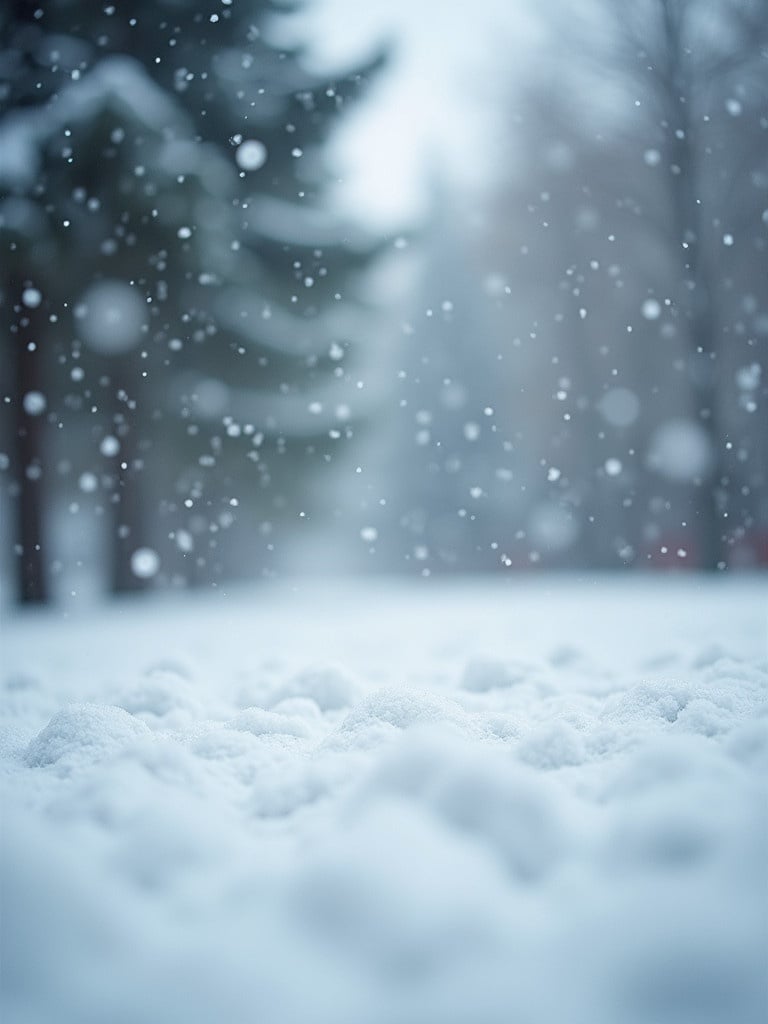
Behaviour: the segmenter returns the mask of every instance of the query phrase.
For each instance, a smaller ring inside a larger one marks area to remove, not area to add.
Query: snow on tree
[[[0,213],[2,338],[15,379],[8,381],[7,429],[13,440],[11,492],[18,510],[19,594],[24,601],[46,598],[46,568],[63,560],[52,535],[74,508],[87,535],[103,520],[113,590],[141,588],[157,575],[166,585],[267,570],[281,538],[277,523],[294,529],[313,496],[307,487],[316,471],[336,456],[350,421],[361,413],[352,376],[366,314],[354,296],[376,247],[351,225],[338,223],[322,206],[323,146],[330,130],[381,60],[332,81],[305,72],[299,52],[274,48],[263,35],[278,8],[270,2],[188,3],[166,1],[119,6],[55,1],[44,6],[17,2],[0,14],[3,79],[0,101]],[[23,399],[37,393],[46,396],[45,411]],[[155,560],[135,557],[142,550],[155,552]]]

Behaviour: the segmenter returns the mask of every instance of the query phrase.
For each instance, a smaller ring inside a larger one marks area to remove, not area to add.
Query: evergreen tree
[[[336,119],[379,62],[332,82],[305,72],[298,52],[275,49],[262,35],[277,8],[267,0],[194,3],[172,0],[95,6],[73,0],[52,0],[44,5],[17,1],[0,18],[3,79],[0,114],[0,224],[3,343],[18,369],[8,388],[16,420],[6,425],[16,439],[13,466],[18,507],[22,599],[45,598],[45,564],[53,559],[44,512],[74,499],[105,520],[112,518],[112,588],[130,590],[155,575],[166,584],[269,569],[270,555],[309,508],[312,470],[334,458],[355,414],[351,373],[364,312],[354,303],[355,279],[369,264],[374,247],[322,211],[323,147]]]

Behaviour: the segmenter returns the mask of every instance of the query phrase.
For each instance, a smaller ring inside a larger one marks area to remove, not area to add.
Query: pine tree
[[[15,464],[24,556],[20,594],[32,600],[44,597],[44,563],[52,558],[43,512],[79,487],[79,502],[113,524],[113,590],[142,586],[158,559],[133,557],[145,547],[158,555],[162,582],[186,582],[269,568],[269,556],[312,499],[307,487],[315,468],[334,458],[354,413],[352,370],[362,314],[354,304],[355,280],[369,265],[375,247],[322,211],[323,147],[335,121],[380,61],[333,82],[304,71],[299,52],[278,50],[262,34],[275,8],[270,2],[190,3],[166,0],[121,6],[54,0],[44,5],[16,2],[0,23],[5,77],[0,122],[0,227],[4,339],[19,368],[10,389],[17,418]],[[22,399],[28,392],[45,394],[48,408],[31,416]]]

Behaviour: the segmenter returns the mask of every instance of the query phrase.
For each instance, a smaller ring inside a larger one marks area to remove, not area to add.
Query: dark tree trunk
[[[21,303],[24,282],[15,278],[6,297],[5,324],[8,346],[11,352],[13,409],[12,423],[13,441],[13,470],[16,480],[16,513],[15,540],[17,556],[17,596],[20,603],[42,603],[49,599],[45,565],[44,510],[45,465],[44,448],[46,421],[45,413],[31,414],[25,409],[24,398],[31,393],[45,393],[39,347],[42,342],[41,323],[42,315],[39,309],[24,310],[16,319],[13,308]]]
[[[683,293],[681,301],[689,348],[688,365],[694,416],[709,440],[710,462],[708,472],[698,485],[699,493],[693,512],[696,524],[697,560],[701,568],[715,570],[722,565],[723,543],[718,493],[724,473],[718,409],[717,364],[717,331],[712,281],[703,248],[703,223],[700,191],[702,186],[700,161],[701,149],[697,142],[693,106],[696,96],[688,65],[689,56],[686,45],[685,20],[688,8],[675,0],[661,0],[664,38],[664,64],[671,209],[675,233],[674,241],[681,258]]]
[[[114,495],[113,533],[108,547],[111,552],[110,588],[113,593],[124,593],[146,589],[148,581],[136,575],[132,568],[131,557],[136,549],[146,545],[145,514],[143,499],[141,456],[138,433],[140,419],[138,410],[129,408],[127,400],[119,398],[120,394],[129,395],[132,390],[132,385],[138,376],[131,354],[113,357],[112,386],[114,406],[114,419],[121,446],[118,473]]]
[[[120,469],[115,493],[117,497],[114,505],[113,532],[110,545],[111,553],[111,583],[110,588],[113,593],[122,593],[141,590],[146,588],[148,582],[135,574],[131,565],[131,556],[136,549],[142,547],[142,507],[131,448],[129,439],[130,435],[123,435],[122,440],[124,456],[121,460],[127,463],[127,469]]]

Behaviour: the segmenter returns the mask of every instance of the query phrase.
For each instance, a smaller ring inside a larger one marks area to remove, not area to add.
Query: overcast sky
[[[314,0],[296,20],[286,38],[309,41],[313,66],[335,72],[369,56],[383,41],[392,40],[396,46],[392,63],[369,92],[369,99],[349,113],[338,133],[334,155],[344,181],[337,198],[348,209],[383,229],[405,222],[426,211],[429,178],[440,172],[447,180],[470,184],[481,181],[502,156],[498,144],[503,133],[502,109],[519,60],[533,39],[530,19],[524,18],[522,0],[432,0]]]

